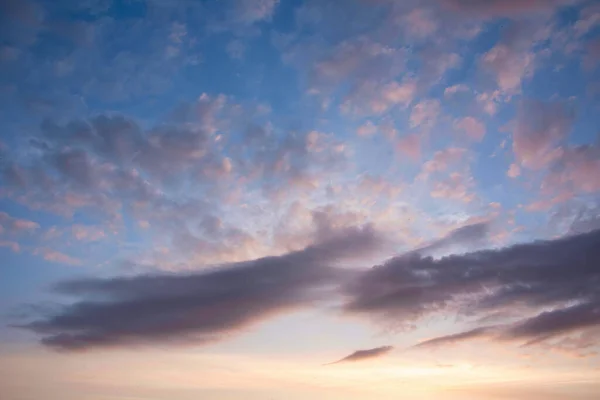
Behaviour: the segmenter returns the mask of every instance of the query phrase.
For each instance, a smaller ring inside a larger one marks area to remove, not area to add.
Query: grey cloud
[[[394,349],[392,346],[385,346],[366,350],[360,350],[356,351],[348,356],[327,365],[332,365],[342,363],[352,362],[363,361],[370,359],[377,358],[386,355]]]
[[[489,233],[490,227],[490,222],[482,222],[463,226],[452,231],[443,238],[435,241],[417,250],[416,251],[422,254],[430,253],[439,250],[448,248],[457,245],[467,245],[480,244],[485,241]]]
[[[456,334],[439,337],[421,342],[414,347],[431,347],[452,344],[459,342],[484,336],[490,333],[491,328],[486,327],[477,328]]]
[[[600,283],[600,230],[558,239],[516,245],[501,249],[480,251],[468,254],[447,256],[437,260],[414,253],[399,256],[369,270],[346,287],[348,300],[344,308],[347,313],[374,316],[381,320],[411,325],[420,319],[441,313],[455,312],[464,317],[474,317],[480,321],[495,315],[507,314],[513,318],[491,330],[487,327],[480,327],[468,332],[432,340],[427,344],[444,344],[489,334],[499,340],[507,339],[520,341],[535,342],[583,331],[600,326],[600,299],[597,288]]]
[[[89,279],[59,283],[55,289],[60,293],[80,297],[79,301],[64,306],[54,313],[41,316],[34,321],[20,326],[43,336],[42,343],[53,348],[64,350],[79,350],[96,347],[143,344],[153,342],[189,342],[201,344],[221,339],[268,317],[294,307],[305,305],[318,300],[348,274],[334,266],[338,261],[372,250],[378,242],[376,233],[368,227],[357,229],[348,229],[327,240],[308,247],[303,250],[276,257],[270,257],[224,266],[204,272],[185,274],[160,274],[108,279]]]

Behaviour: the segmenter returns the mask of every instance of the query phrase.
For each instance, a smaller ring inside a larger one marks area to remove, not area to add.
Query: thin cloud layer
[[[216,341],[271,316],[321,299],[333,285],[344,279],[346,273],[334,267],[337,262],[373,250],[378,244],[375,233],[368,227],[339,233],[324,241],[297,252],[219,267],[209,271],[189,274],[147,275],[124,278],[79,280],[61,283],[56,288],[59,293],[76,296],[81,299],[20,327],[42,334],[42,344],[61,350],[81,350],[98,347],[136,345],[157,342],[182,342],[200,344]]]

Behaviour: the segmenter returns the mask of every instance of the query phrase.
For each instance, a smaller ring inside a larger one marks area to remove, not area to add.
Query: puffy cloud
[[[445,87],[444,94],[447,98],[461,92],[468,92],[469,90],[468,86],[464,84],[455,84],[457,85],[450,86],[446,88]]]
[[[514,164],[511,164],[507,173],[507,176],[511,177],[509,178],[514,178],[518,177],[521,173],[521,171],[519,166],[520,165],[512,163]]]
[[[475,118],[468,116],[470,117],[465,117],[459,120],[455,121],[455,128],[456,128],[465,132],[468,138],[475,141],[479,141],[483,140],[486,132],[486,128],[484,124]]]
[[[377,133],[377,126],[374,125],[372,121],[369,120],[359,127],[358,127],[357,131],[357,135],[360,136],[366,137],[367,136],[371,136]]]
[[[242,22],[251,24],[260,21],[271,19],[279,3],[279,0],[243,0],[234,2],[235,6],[233,10],[234,15],[234,19],[238,20]]]
[[[453,172],[448,177],[439,179],[433,183],[433,187],[430,193],[433,198],[440,198],[460,201],[466,203],[472,202],[477,196],[469,190],[473,187],[473,178],[469,175],[463,173]]]
[[[36,222],[24,219],[15,218],[4,212],[0,212],[0,233],[6,232],[10,234],[17,234],[31,232],[36,230],[40,228],[40,225]]]
[[[327,365],[332,365],[342,363],[354,362],[363,361],[384,356],[393,350],[393,346],[384,346],[380,347],[366,350],[360,350],[356,351],[348,356]]]
[[[421,155],[421,139],[420,135],[416,134],[410,134],[398,140],[396,148],[403,154],[410,158],[411,160],[416,161],[420,159]]]
[[[573,114],[566,106],[560,103],[547,103],[535,101],[525,101],[520,106],[513,135],[513,150],[516,159],[519,164],[528,168],[535,169],[543,168],[560,156],[560,150],[557,146],[569,135],[573,121]]]
[[[441,345],[484,336],[499,340],[514,340],[532,344],[578,334],[600,326],[600,298],[595,288],[600,277],[599,257],[600,230],[551,240],[520,244],[504,248],[443,257],[438,259],[423,256],[417,251],[398,256],[366,272],[346,287],[348,298],[345,309],[349,314],[372,315],[389,322],[398,322],[409,325],[420,319],[445,312],[453,311],[466,318],[476,318],[475,323],[481,325],[469,331],[426,341],[422,345]],[[485,319],[504,314],[508,319],[492,327],[484,324]],[[476,228],[461,239],[467,240],[475,234]]]
[[[76,258],[55,250],[47,248],[40,248],[35,250],[34,250],[33,254],[42,256],[44,260],[55,263],[71,265],[78,266],[76,265],[81,265],[84,263],[82,261]]]
[[[93,226],[78,225],[74,225],[71,227],[73,238],[74,236],[77,240],[84,241],[96,241],[101,239],[105,237],[105,233],[103,229]]]
[[[531,75],[533,71],[534,59],[534,54],[526,51],[518,51],[504,44],[498,44],[483,56],[483,63],[495,76],[499,88],[505,93],[510,95],[521,92],[520,91],[523,80]]]
[[[200,273],[151,275],[106,279],[88,279],[64,282],[56,286],[59,292],[80,297],[84,299],[62,307],[57,311],[21,326],[43,335],[42,343],[55,348],[66,350],[80,350],[94,347],[139,344],[154,342],[193,342],[201,344],[221,339],[274,314],[318,300],[332,285],[347,274],[335,267],[336,262],[374,249],[379,244],[373,229],[366,228],[343,230],[302,250],[275,257],[269,257],[223,266]]]
[[[422,126],[427,127],[431,127],[436,121],[440,113],[440,104],[438,100],[434,99],[429,99],[420,102],[413,107],[410,117],[410,126],[414,128]]]
[[[20,251],[20,247],[19,243],[12,241],[0,240],[0,247],[5,247],[10,248],[13,252],[17,253]]]

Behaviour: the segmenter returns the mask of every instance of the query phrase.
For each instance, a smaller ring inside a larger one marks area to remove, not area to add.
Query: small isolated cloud
[[[511,178],[515,178],[519,176],[520,176],[521,172],[520,166],[514,163],[512,164],[511,164],[507,173],[507,176]]]
[[[394,349],[392,346],[385,346],[366,350],[360,350],[356,351],[348,356],[327,365],[333,365],[343,363],[363,361],[376,358],[381,357],[386,355]]]
[[[444,95],[447,97],[450,97],[458,93],[464,92],[468,92],[470,90],[468,86],[463,84],[458,84],[446,88],[444,91]]]

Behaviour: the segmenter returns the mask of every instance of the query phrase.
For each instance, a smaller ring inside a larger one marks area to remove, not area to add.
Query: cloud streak
[[[384,356],[391,352],[394,348],[391,346],[384,346],[366,350],[360,350],[356,351],[349,355],[339,360],[332,363],[325,365],[333,365],[342,363],[346,363],[364,361]]]
[[[487,319],[500,315],[507,316],[506,321],[492,328],[485,325],[457,334],[437,338],[421,343],[420,347],[449,344],[484,336],[489,336],[498,340],[513,340],[525,343],[537,343],[567,335],[576,334],[600,327],[600,297],[596,289],[600,279],[600,230],[551,240],[521,244],[505,248],[444,257],[438,260],[413,252],[399,256],[369,270],[352,282],[346,289],[348,300],[344,308],[348,314],[371,316],[383,321],[411,325],[421,319],[442,313],[455,312],[469,319],[475,318],[481,325]]]
[[[148,344],[154,342],[181,342],[201,344],[216,341],[278,313],[319,300],[347,274],[334,266],[336,262],[374,249],[378,243],[375,232],[370,227],[344,230],[302,250],[275,257],[270,257],[218,267],[209,271],[186,274],[160,274],[108,279],[88,279],[60,283],[55,289],[60,293],[75,296],[81,299],[63,307],[52,314],[40,316],[21,327],[43,335],[42,343],[53,348],[63,350],[80,350],[99,347]]]

